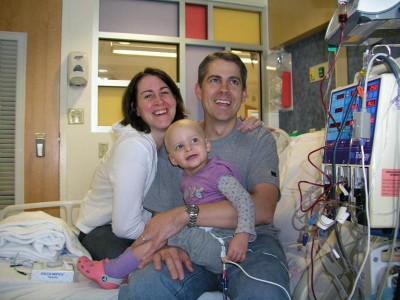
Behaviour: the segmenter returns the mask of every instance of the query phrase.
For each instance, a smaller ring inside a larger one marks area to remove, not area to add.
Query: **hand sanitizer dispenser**
[[[84,86],[87,84],[88,76],[88,58],[86,53],[84,52],[71,52],[68,57],[68,81],[71,86]]]

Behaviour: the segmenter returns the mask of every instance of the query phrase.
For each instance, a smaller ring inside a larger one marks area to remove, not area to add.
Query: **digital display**
[[[332,123],[328,126],[331,128],[340,128],[341,123]]]
[[[343,111],[343,107],[339,107],[341,108],[336,108],[335,111],[335,113],[342,112]]]
[[[336,97],[337,100],[344,99],[345,95],[344,93],[337,95],[337,99]]]
[[[369,85],[367,88],[368,91],[374,91],[378,90],[379,85],[377,84],[371,84],[373,85]]]

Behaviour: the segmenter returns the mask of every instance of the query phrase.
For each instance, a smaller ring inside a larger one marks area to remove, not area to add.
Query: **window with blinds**
[[[0,32],[0,209],[13,204],[23,203],[23,138],[24,124],[25,72],[26,50],[26,34],[20,33]]]

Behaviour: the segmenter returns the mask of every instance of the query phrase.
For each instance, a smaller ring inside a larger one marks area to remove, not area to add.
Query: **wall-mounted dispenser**
[[[86,53],[84,52],[71,52],[68,56],[68,81],[70,85],[75,86],[83,86],[87,84],[88,76],[88,58]]]
[[[292,77],[292,58],[291,53],[286,52],[283,48],[275,51],[268,55],[267,61],[268,83],[268,92],[269,110],[293,111],[293,100]]]

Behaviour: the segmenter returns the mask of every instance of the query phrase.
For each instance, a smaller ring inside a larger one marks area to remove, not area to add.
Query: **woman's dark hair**
[[[188,117],[185,110],[184,103],[180,91],[178,87],[170,76],[162,70],[154,68],[147,68],[143,71],[138,73],[133,77],[124,93],[122,101],[122,108],[123,118],[120,123],[125,126],[129,124],[138,131],[148,133],[152,132],[149,125],[143,121],[141,117],[137,115],[137,106],[138,84],[144,77],[148,75],[152,75],[157,77],[161,80],[168,86],[172,93],[176,101],[176,113],[173,122]]]
[[[247,85],[246,83],[247,79],[247,69],[245,65],[242,61],[239,56],[232,52],[228,51],[220,51],[208,55],[201,63],[199,66],[198,71],[198,84],[201,86],[208,70],[208,65],[212,62],[218,59],[220,59],[231,62],[235,63],[239,68],[240,70],[241,79],[242,83],[242,88],[245,89]]]

